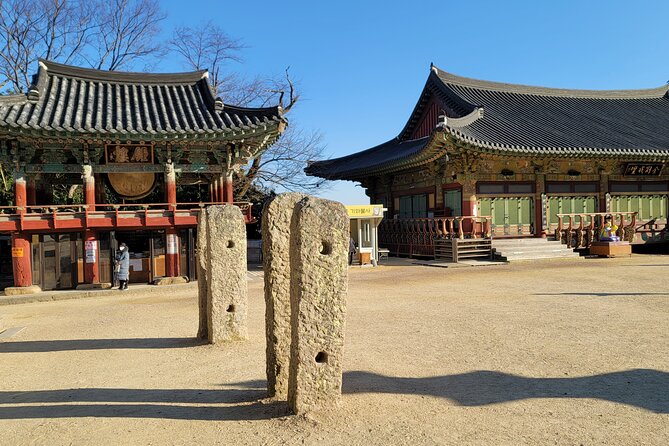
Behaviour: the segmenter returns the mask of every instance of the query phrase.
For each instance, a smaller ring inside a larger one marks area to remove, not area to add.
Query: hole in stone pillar
[[[229,240],[227,243],[227,248],[232,248],[236,245],[235,244],[233,240]]]
[[[332,253],[332,247],[330,243],[325,241],[322,241],[320,252],[320,254],[324,255],[328,255]]]
[[[320,352],[316,355],[315,360],[318,363],[327,363],[328,359],[328,356],[326,352]]]
[[[226,310],[229,313],[234,313],[235,311],[235,306],[233,305],[229,305]]]

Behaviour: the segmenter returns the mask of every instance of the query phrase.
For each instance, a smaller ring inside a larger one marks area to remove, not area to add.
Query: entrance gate
[[[32,245],[33,265],[33,282],[37,284],[44,290],[55,290],[75,288],[83,276],[83,261],[81,236],[77,233],[68,233],[64,234],[49,234],[33,235]]]

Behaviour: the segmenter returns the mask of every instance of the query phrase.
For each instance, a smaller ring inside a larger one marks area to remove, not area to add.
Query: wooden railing
[[[636,231],[636,224],[637,212],[598,212],[596,213],[583,213],[557,214],[558,220],[558,225],[555,231],[555,238],[568,246],[572,248],[588,248],[593,241],[598,241],[601,228],[603,227],[606,215],[612,217],[612,224],[618,226],[616,233],[623,241],[633,242]]]
[[[409,219],[384,219],[379,226],[379,246],[388,249],[392,255],[400,255],[434,257],[434,240],[438,238],[448,239],[481,238],[491,238],[491,224],[492,218],[488,216],[465,216],[461,217],[444,217]]]
[[[32,205],[23,207],[11,206],[0,206],[0,231],[60,229],[66,230],[76,230],[88,228],[95,229],[112,229],[116,227],[130,228],[137,227],[191,226],[197,224],[197,219],[200,209],[210,205],[222,205],[220,202],[199,202],[195,203],[153,203],[131,204],[102,204],[88,205],[84,204],[64,205]],[[245,202],[236,202],[232,204],[240,208],[247,222],[253,222],[251,211],[251,203]]]

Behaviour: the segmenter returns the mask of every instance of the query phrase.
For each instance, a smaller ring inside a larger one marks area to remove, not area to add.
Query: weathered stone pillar
[[[198,270],[197,274],[198,288],[199,322],[197,337],[199,339],[207,339],[209,331],[208,328],[207,308],[209,299],[209,273],[207,269],[207,248],[208,244],[207,227],[206,208],[202,208],[198,216],[197,237],[197,266]]]
[[[331,406],[338,402],[341,394],[342,372],[348,265],[347,258],[349,235],[349,219],[344,206],[340,203],[311,197],[307,197],[299,202],[295,210],[291,229],[292,235],[290,261],[294,273],[291,282],[291,354],[288,395],[288,403],[294,413],[299,414],[310,410]]]
[[[207,254],[208,290],[207,314],[208,340],[212,343],[245,339],[247,335],[247,253],[246,232],[244,218],[239,208],[231,205],[211,206],[206,208],[207,230]]]
[[[268,395],[283,400],[287,400],[291,337],[291,307],[290,299],[292,271],[290,257],[291,235],[291,225],[296,204],[307,196],[299,193],[287,193],[276,196],[264,209],[262,220],[262,241],[264,276],[265,310],[266,344],[266,369],[268,389]]]

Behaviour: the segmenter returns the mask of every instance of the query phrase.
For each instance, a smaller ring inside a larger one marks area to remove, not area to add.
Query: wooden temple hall
[[[147,283],[166,277],[195,277],[195,231],[199,209],[209,204],[234,203],[251,219],[250,203],[236,203],[233,196],[233,174],[270,145],[280,136],[286,125],[280,106],[268,108],[244,108],[225,104],[211,92],[206,71],[172,74],[109,72],[81,68],[40,60],[38,73],[27,93],[0,97],[0,160],[4,174],[14,178],[13,205],[0,208],[0,251],[3,274],[12,273],[14,287],[39,286],[42,290],[74,288],[83,285],[112,282],[114,253],[121,242],[127,243],[130,255],[130,281]],[[78,185],[83,193],[77,203],[62,205],[54,204],[54,188],[56,184]],[[186,186],[199,190],[204,199],[186,201],[176,192]]]
[[[607,215],[611,215],[621,237],[634,243],[664,242],[669,239],[667,224],[669,193],[669,86],[643,90],[594,91],[541,88],[484,81],[455,76],[432,66],[426,84],[405,126],[396,137],[375,147],[341,158],[311,163],[306,170],[308,174],[334,180],[349,180],[361,183],[372,202],[388,208],[386,218],[379,228],[380,245],[397,253],[430,255],[434,238],[491,238],[554,237],[573,247],[586,246],[593,240]]]

